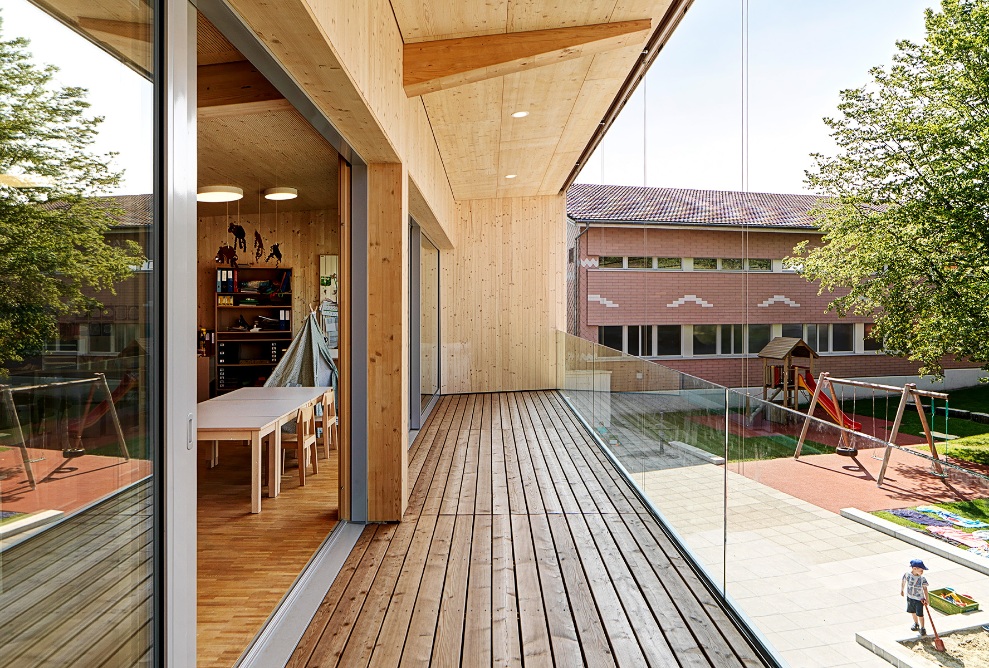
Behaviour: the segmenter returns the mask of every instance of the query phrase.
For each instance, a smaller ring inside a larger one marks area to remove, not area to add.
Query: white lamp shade
[[[227,185],[201,186],[197,192],[197,201],[202,202],[226,202],[235,201],[243,198],[243,190],[235,186]]]
[[[298,195],[297,189],[289,187],[275,187],[267,189],[263,193],[265,198],[269,200],[286,200],[295,199]]]

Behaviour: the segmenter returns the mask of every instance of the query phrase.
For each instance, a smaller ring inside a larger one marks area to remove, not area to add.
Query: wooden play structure
[[[30,458],[28,448],[32,446],[35,435],[30,432],[26,437],[14,399],[13,393],[56,390],[72,386],[89,386],[86,398],[78,417],[70,418],[64,417],[44,421],[42,438],[52,429],[57,443],[61,448],[65,458],[77,457],[85,454],[82,439],[83,432],[108,414],[114,428],[122,458],[129,460],[130,456],[121,424],[116,408],[116,403],[135,386],[136,380],[131,374],[125,375],[114,391],[110,390],[105,374],[96,372],[93,377],[35,385],[19,386],[0,385],[0,403],[2,410],[8,414],[10,434],[20,453],[24,469],[31,489],[36,489],[36,481],[31,465],[36,461]],[[107,397],[101,401],[94,403],[98,393],[102,393]]]
[[[813,374],[814,362],[819,356],[809,345],[800,338],[788,337],[775,337],[758,354],[764,365],[764,378],[762,398],[767,402],[775,402],[782,394],[782,407],[797,409],[798,395],[797,375],[806,370]]]
[[[901,387],[832,377],[826,372],[822,372],[814,386],[806,418],[799,437],[794,456],[795,459],[799,457],[810,426],[815,409],[824,402],[830,402],[838,413],[828,411],[830,416],[842,427],[839,439],[840,445],[836,453],[847,456],[855,456],[858,451],[850,436],[851,432],[857,432],[861,425],[853,421],[841,411],[839,402],[834,390],[834,384],[870,390],[873,394],[879,392],[894,394],[900,394],[900,398],[891,429],[885,439],[885,449],[877,484],[882,486],[889,463],[891,452],[895,448],[914,454],[921,454],[914,451],[902,448],[895,443],[908,404],[913,403],[918,415],[930,453],[933,474],[943,476],[944,471],[934,443],[934,435],[924,411],[923,398],[947,401],[948,395],[944,393],[918,389],[915,383],[909,383]]]

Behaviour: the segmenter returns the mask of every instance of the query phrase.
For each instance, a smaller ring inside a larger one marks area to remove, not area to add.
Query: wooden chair
[[[339,419],[336,412],[334,390],[330,389],[322,396],[322,415],[316,415],[316,426],[322,429],[322,433],[321,437],[323,448],[323,457],[329,459],[331,446],[335,448],[338,444],[339,435],[338,431]]]
[[[300,486],[305,486],[306,469],[310,460],[313,468],[313,475],[318,474],[318,462],[316,442],[317,441],[316,432],[315,412],[312,405],[299,409],[297,413],[295,433],[287,433],[283,431],[281,435],[282,459],[282,471],[285,471],[284,458],[286,450],[297,450]]]

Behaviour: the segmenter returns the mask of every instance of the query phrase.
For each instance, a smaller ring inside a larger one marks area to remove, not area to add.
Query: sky
[[[890,64],[897,40],[924,41],[924,9],[938,4],[933,0],[696,0],[647,75],[577,179],[578,182],[726,190],[743,190],[742,147],[742,4],[749,3],[749,123],[748,190],[753,192],[808,193],[803,172],[812,166],[811,153],[834,154],[835,147],[822,118],[836,115],[840,90],[868,84],[870,67]],[[645,110],[643,88],[647,91]]]
[[[138,194],[151,192],[153,185],[153,129],[152,125],[153,95],[151,83],[103,51],[64,26],[25,0],[0,0],[0,38],[6,41],[18,36],[30,39],[28,50],[38,65],[50,64],[60,68],[54,79],[62,86],[81,86],[89,91],[87,98],[91,105],[87,115],[105,117],[92,150],[98,154],[119,153],[110,163],[124,173],[120,186],[111,194]]]

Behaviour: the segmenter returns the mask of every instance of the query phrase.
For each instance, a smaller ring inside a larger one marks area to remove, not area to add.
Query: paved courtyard
[[[951,586],[989,606],[989,577],[905,543],[731,471],[709,464],[685,466],[632,474],[692,550],[727,587],[727,591],[781,655],[794,667],[879,667],[891,665],[856,643],[855,632],[910,625],[899,592],[900,578],[911,558],[924,558],[931,587]],[[971,614],[972,625],[989,623],[989,611]],[[728,492],[727,528],[722,499],[726,488]],[[727,565],[723,546],[727,531]],[[935,612],[935,623],[945,616]]]

